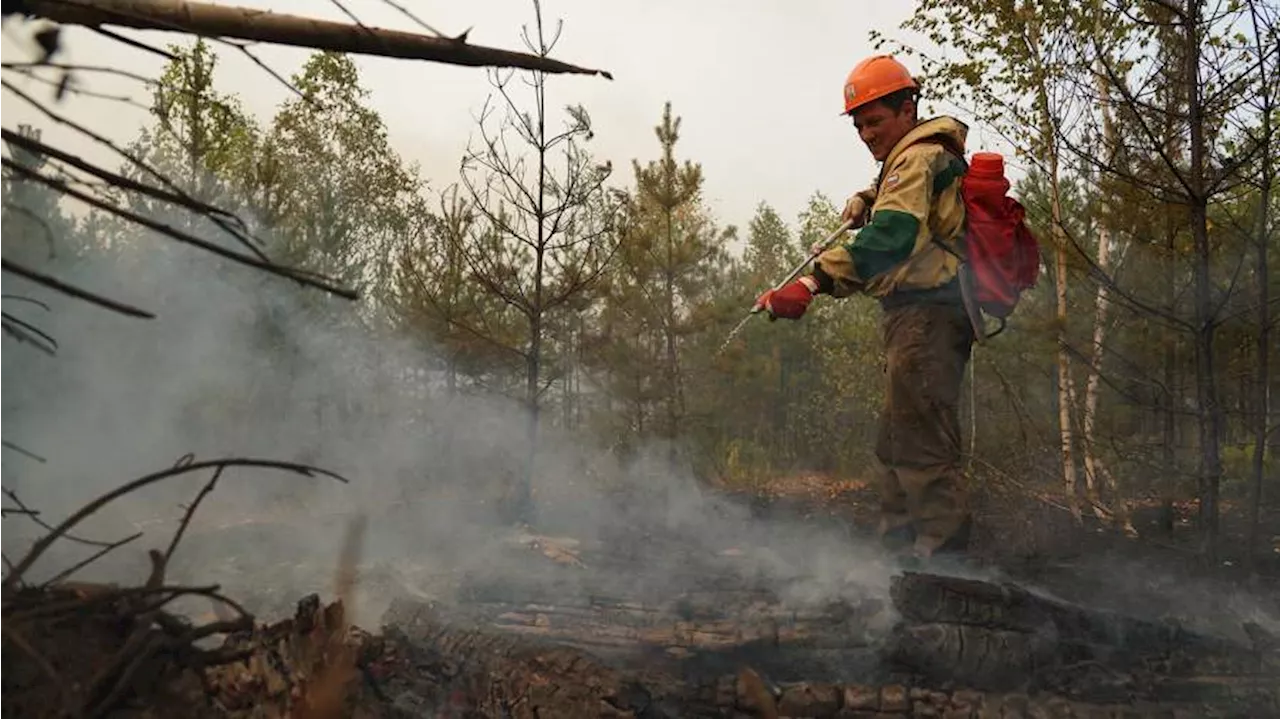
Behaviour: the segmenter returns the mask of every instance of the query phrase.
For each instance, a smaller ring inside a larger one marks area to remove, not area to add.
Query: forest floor
[[[1008,701],[1034,704],[1062,716],[1167,716],[1169,706],[1141,703],[1183,696],[1185,716],[1270,716],[1277,704],[1273,681],[1280,613],[1280,551],[1248,573],[1238,553],[1246,522],[1236,503],[1224,503],[1222,559],[1212,565],[1197,558],[1190,506],[1173,505],[1172,530],[1162,505],[1139,506],[1133,514],[1134,535],[1090,520],[1077,523],[1052,494],[1020,492],[980,493],[975,502],[978,529],[970,561],[951,576],[916,575],[916,598],[895,590],[892,603],[906,617],[913,602],[925,613],[956,607],[941,600],[960,595],[963,607],[1000,621],[960,647],[984,646],[993,636],[1038,637],[1020,626],[1028,602],[1064,602],[1092,621],[1111,626],[1110,611],[1159,633],[1162,618],[1175,619],[1193,632],[1169,634],[1172,650],[1193,670],[1137,669],[1096,659],[1079,665],[1105,664],[1107,685],[1075,675],[1067,689],[1002,689],[981,684],[984,673],[963,654],[944,666],[892,673],[880,661],[885,603],[873,592],[815,606],[790,607],[737,566],[753,548],[714,552],[674,537],[623,535],[595,546],[568,538],[526,537],[509,548],[509,566],[535,569],[460,578],[467,588],[453,603],[436,601],[411,579],[413,565],[360,567],[362,591],[395,597],[378,634],[363,632],[320,596],[351,596],[341,583],[304,598],[299,572],[328,585],[333,568],[303,563],[267,571],[252,565],[258,547],[294,532],[285,517],[238,538],[235,528],[210,534],[223,559],[217,580],[241,572],[247,582],[223,587],[250,606],[272,607],[251,630],[225,608],[188,625],[143,600],[137,588],[74,586],[6,596],[6,647],[10,657],[39,657],[39,662],[5,662],[5,716],[56,716],[62,703],[138,717],[167,716],[182,706],[189,716],[324,717],[493,716],[893,716],[1027,716],[995,708]],[[833,528],[854,538],[872,536],[877,495],[865,482],[799,473],[746,488],[715,488],[763,521]],[[614,580],[647,565],[666,567],[673,575],[667,585],[617,596]],[[1001,638],[996,656],[1009,671],[1035,668]],[[953,618],[917,625],[905,631],[972,630]],[[734,674],[744,662],[781,683],[764,691],[749,673]],[[1265,511],[1267,539],[1280,540],[1280,512]],[[1227,649],[1196,649],[1197,636],[1217,636]],[[1198,709],[1208,687],[1234,694]],[[204,627],[226,640],[195,647]],[[1250,624],[1262,623],[1265,645],[1257,645]],[[1077,626],[1062,624],[1064,648]],[[1269,663],[1254,670],[1252,650]],[[1257,693],[1264,704],[1238,704]],[[782,709],[758,710],[776,699]],[[925,647],[924,658],[946,655]],[[1205,663],[1226,660],[1227,670]]]
[[[975,566],[996,567],[1022,578],[1046,579],[1053,574],[1070,571],[1086,563],[1094,567],[1140,567],[1146,576],[1160,575],[1172,585],[1189,578],[1274,595],[1280,609],[1280,504],[1262,507],[1258,542],[1271,551],[1259,554],[1252,568],[1245,554],[1249,519],[1244,501],[1222,500],[1220,555],[1217,562],[1208,562],[1199,550],[1199,534],[1196,529],[1196,503],[1189,501],[1167,503],[1155,498],[1129,502],[1130,524],[1128,531],[1115,522],[1099,520],[1087,511],[1077,522],[1062,495],[1050,489],[982,487],[975,492],[973,503],[976,523],[968,560]],[[748,503],[757,517],[774,519],[790,518],[842,527],[857,537],[872,538],[879,504],[875,487],[865,481],[806,471],[744,486],[722,486],[719,490]]]

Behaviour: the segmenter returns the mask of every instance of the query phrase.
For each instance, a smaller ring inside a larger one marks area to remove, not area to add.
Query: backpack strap
[[[950,247],[937,236],[933,235],[930,240],[943,250],[958,259],[957,277],[963,306],[973,329],[975,340],[980,344],[1002,332],[1005,328],[1007,321],[1003,318],[999,318],[999,326],[992,332],[987,332],[983,314],[974,297],[973,279],[967,257],[955,248]],[[911,144],[927,143],[939,145],[962,164],[963,174],[967,174],[969,166],[962,147],[951,138],[944,135],[932,135],[916,141]],[[877,183],[877,193],[888,169],[885,165],[881,170]]]
[[[944,243],[935,235],[932,239],[935,244],[958,259],[957,276],[963,306],[969,319],[976,340],[980,344],[1005,330],[1006,322],[1005,318],[998,318],[999,326],[992,332],[987,332],[983,312],[974,298],[973,278],[970,265],[966,257]]]

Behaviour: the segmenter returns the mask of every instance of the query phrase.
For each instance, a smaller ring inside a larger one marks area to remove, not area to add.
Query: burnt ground
[[[190,565],[265,620],[292,619],[229,636],[217,656],[242,654],[239,661],[201,668],[202,656],[181,649],[182,624],[121,619],[129,611],[103,609],[53,628],[6,622],[6,670],[14,666],[13,628],[63,681],[103,687],[134,716],[164,716],[184,705],[188,716],[634,716],[951,717],[1090,716],[1280,716],[1280,642],[1275,641],[1280,599],[1272,573],[1242,583],[1238,563],[1209,567],[1189,559],[1189,533],[1177,527],[1167,538],[1133,538],[1104,527],[1077,526],[1058,508],[1035,502],[1014,506],[985,503],[974,561],[912,573],[865,549],[874,498],[864,486],[811,478],[772,486],[767,494],[725,493],[770,532],[707,539],[697,524],[614,526],[582,539],[514,530],[488,539],[471,564],[427,562],[438,547],[457,547],[425,528],[408,555],[366,558],[359,568],[359,591],[346,601],[381,618],[357,621],[376,635],[346,627],[342,612],[302,593],[333,596],[333,567],[287,559],[309,553],[302,525],[288,519],[205,526],[190,537]],[[133,666],[119,642],[156,633],[152,658],[164,683],[102,682],[100,665]],[[6,673],[6,715],[37,716],[23,697],[57,696],[35,665]],[[315,712],[317,686],[343,686],[342,711]],[[199,599],[185,612],[199,623],[218,620]],[[847,540],[849,557],[820,556]],[[791,536],[777,528],[798,526],[821,534]],[[784,548],[752,544],[782,535]]]
[[[1226,499],[1222,504],[1220,555],[1218,563],[1207,563],[1199,550],[1194,502],[1166,502],[1152,497],[1133,504],[1130,518],[1133,532],[1085,513],[1077,524],[1061,499],[1049,491],[1003,491],[984,488],[977,491],[973,503],[977,520],[969,564],[1028,581],[1045,581],[1068,593],[1094,594],[1087,585],[1078,585],[1092,573],[1111,568],[1142,567],[1142,579],[1151,580],[1159,576],[1173,586],[1185,581],[1215,583],[1248,589],[1253,593],[1280,597],[1280,502],[1262,508],[1260,529],[1261,543],[1273,550],[1259,556],[1252,568],[1244,554],[1248,532],[1248,521],[1243,502]],[[749,505],[754,516],[766,521],[798,521],[823,524],[846,531],[851,538],[872,539],[877,499],[873,488],[864,482],[810,473],[782,478],[760,488],[723,490],[725,494]]]

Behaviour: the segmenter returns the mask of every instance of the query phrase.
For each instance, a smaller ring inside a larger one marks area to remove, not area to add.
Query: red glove
[[[781,317],[787,319],[798,319],[804,314],[818,287],[817,281],[809,276],[803,276],[778,289],[765,292],[757,301],[756,308],[768,311],[772,320]]]

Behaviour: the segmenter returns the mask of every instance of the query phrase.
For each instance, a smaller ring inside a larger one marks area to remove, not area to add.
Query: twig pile
[[[3,694],[4,715],[102,717],[133,700],[143,700],[152,712],[168,706],[180,706],[183,716],[221,716],[208,701],[191,704],[192,700],[210,694],[208,670],[250,658],[258,648],[254,643],[223,641],[220,646],[204,647],[220,636],[253,635],[255,618],[238,603],[220,593],[218,586],[182,586],[166,584],[166,570],[201,501],[215,488],[224,470],[229,466],[277,468],[309,476],[321,474],[346,482],[342,477],[310,466],[269,460],[235,458],[197,462],[188,454],[171,468],[137,479],[94,499],[55,527],[45,522],[10,490],[4,493],[15,504],[4,512],[28,517],[48,530],[17,563],[6,560],[2,604],[4,650],[27,661],[5,662]],[[74,527],[112,501],[164,479],[212,468],[213,474],[186,508],[166,551],[150,550],[151,571],[141,587],[66,582],[71,575],[113,550],[141,537],[139,533],[111,543],[88,540],[69,534]],[[98,552],[37,586],[23,581],[31,567],[59,538],[99,546]],[[218,619],[200,625],[166,609],[182,597],[203,597],[213,603]],[[334,631],[322,632],[324,656],[346,659],[344,645],[330,638]],[[345,631],[340,604],[336,615],[340,628]]]

